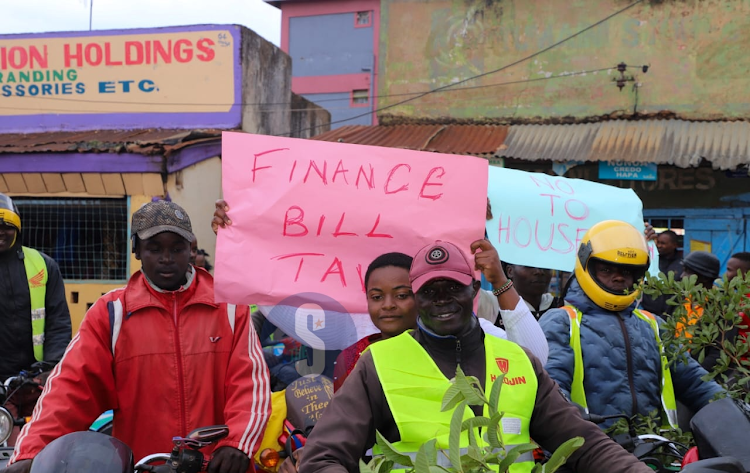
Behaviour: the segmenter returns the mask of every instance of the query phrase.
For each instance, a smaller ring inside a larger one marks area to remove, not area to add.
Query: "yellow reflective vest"
[[[642,320],[649,324],[653,330],[660,355],[661,369],[662,373],[661,380],[661,391],[662,415],[664,427],[677,428],[677,416],[675,394],[668,362],[659,334],[658,322],[652,313],[637,309],[632,312]],[[571,400],[584,408],[588,413],[588,409],[584,387],[584,369],[580,335],[580,326],[583,315],[578,309],[568,304],[562,308],[570,315],[570,345],[574,353],[574,371],[571,386]]]
[[[43,361],[43,355],[45,331],[45,323],[46,311],[45,307],[46,293],[46,286],[48,279],[48,273],[45,261],[40,252],[34,249],[26,247],[22,247],[24,258],[24,266],[29,288],[31,308],[32,335],[34,356],[37,361]]]
[[[426,351],[407,331],[399,336],[378,342],[369,347],[380,382],[400,435],[400,441],[393,444],[397,450],[414,458],[420,446],[433,438],[437,439],[436,449],[448,450],[449,444],[450,423],[453,411],[441,412],[442,398],[452,382],[446,378]],[[501,436],[507,452],[515,445],[530,442],[529,425],[535,402],[538,382],[532,364],[525,352],[516,344],[491,336],[485,336],[486,372],[485,386],[488,394],[493,381],[505,372],[499,401],[498,410],[504,413],[501,423]],[[521,456],[510,468],[511,473],[530,472],[534,464],[533,456],[530,452]],[[463,432],[460,447],[464,449],[469,446],[468,435]],[[448,467],[446,455],[437,454],[442,466]],[[464,416],[464,421],[474,415],[467,406]],[[486,405],[484,415],[489,417]],[[481,447],[484,441],[479,439]]]

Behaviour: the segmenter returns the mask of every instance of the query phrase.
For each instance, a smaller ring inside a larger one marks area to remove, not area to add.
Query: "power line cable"
[[[564,78],[576,77],[589,74],[617,69],[617,66],[574,72],[568,72],[550,76],[531,79],[526,79],[479,85],[440,90],[436,93],[454,92],[519,84]],[[97,104],[147,105],[157,106],[170,105],[178,105],[176,104],[166,104],[150,102],[132,102],[110,101],[102,101],[71,99],[62,99],[51,97],[28,96],[29,98],[50,99],[73,102],[81,102]],[[289,111],[305,111],[310,109],[303,108],[301,109],[261,109],[260,111],[266,113]],[[29,108],[5,106],[0,106],[0,109],[29,111]],[[46,108],[42,111],[53,112],[71,112],[71,109],[50,109]],[[84,110],[83,113],[106,113],[111,112],[108,110]],[[393,94],[394,96],[415,95],[424,94],[424,92],[413,92],[415,93]],[[227,104],[218,104],[203,103],[199,104],[178,104],[181,105],[229,105]],[[333,109],[340,110],[351,110],[351,107],[339,107]],[[349,97],[344,99],[331,99],[334,100],[349,100]],[[291,104],[291,102],[277,104]],[[265,105],[259,103],[256,105]]]
[[[13,96],[13,98],[19,98],[25,100],[48,100],[62,102],[81,103],[104,104],[135,105],[155,105],[175,107],[180,106],[257,106],[292,105],[293,102],[230,102],[215,103],[205,102],[175,102],[163,103],[153,102],[98,100],[89,99],[67,98],[53,96],[37,95],[25,95],[23,96]],[[459,91],[520,83],[531,82],[538,80],[581,75],[609,70],[614,70],[618,67],[615,66],[597,69],[559,74],[548,77],[533,79],[525,79],[516,81],[446,89],[423,92],[418,92],[376,95],[373,98],[377,99],[391,97],[414,96],[427,93],[438,93]],[[329,102],[344,101],[350,101],[350,97],[323,99],[311,102],[317,104]],[[628,68],[633,67],[641,68],[643,66],[627,66]]]
[[[299,130],[299,132],[311,131],[324,126],[328,126],[353,120],[405,104],[431,94],[466,82],[497,73],[529,60],[542,54],[594,28],[619,15],[643,2],[645,0],[636,0],[636,1],[589,26],[557,42],[530,55],[520,59],[500,68],[496,69],[470,77],[457,82],[440,87],[431,91],[425,92],[415,97],[409,98],[393,104],[382,107],[372,111],[344,119],[329,122],[328,124],[318,125]],[[291,136],[290,132],[275,136]]]

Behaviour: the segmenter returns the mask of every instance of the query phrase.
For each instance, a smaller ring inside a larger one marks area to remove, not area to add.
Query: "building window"
[[[653,227],[657,234],[664,232],[662,231],[670,230],[676,233],[678,241],[678,251],[682,251],[684,246],[685,231],[684,228],[684,221],[683,217],[672,218],[666,217],[662,218],[658,217],[645,218]]]
[[[351,96],[351,107],[365,107],[369,105],[369,89],[362,89],[358,90],[353,90]]]
[[[358,28],[370,27],[372,23],[372,11],[361,11],[355,13],[355,27]]]
[[[127,199],[56,198],[34,198],[14,197],[14,201],[18,206],[22,222],[22,240],[24,245],[44,252],[58,263],[64,279],[83,280],[126,280],[128,276],[128,263],[130,251],[128,235],[128,206]]]

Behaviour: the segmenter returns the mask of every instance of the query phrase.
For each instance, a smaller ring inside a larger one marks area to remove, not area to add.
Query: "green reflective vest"
[[[661,369],[662,373],[661,381],[662,420],[665,427],[677,428],[677,418],[676,403],[673,384],[668,362],[660,339],[658,323],[655,317],[649,312],[637,309],[632,312],[642,320],[649,324],[653,330],[660,355]],[[575,307],[567,305],[562,308],[568,312],[570,319],[570,345],[574,353],[574,371],[571,386],[571,400],[584,408],[588,413],[588,408],[583,384],[584,370],[580,336],[580,326],[583,314]]]
[[[45,308],[46,290],[46,286],[48,279],[48,273],[45,261],[39,251],[26,247],[22,247],[24,258],[24,266],[29,288],[31,307],[32,336],[34,356],[37,361],[43,361],[43,354],[45,331],[45,320],[46,312]]]
[[[446,378],[426,351],[407,331],[399,336],[378,342],[369,347],[380,382],[400,435],[400,441],[393,444],[399,451],[414,458],[420,446],[433,438],[437,439],[436,448],[447,450],[449,446],[450,423],[453,411],[441,412],[442,399],[451,382]],[[535,402],[538,382],[532,365],[526,353],[516,344],[491,336],[485,336],[486,370],[485,386],[488,393],[493,382],[501,373],[505,373],[498,408],[504,415],[501,422],[501,435],[507,451],[515,445],[530,442],[529,425]],[[510,469],[511,473],[530,472],[534,464],[532,452],[520,456]],[[463,432],[460,445],[463,450],[469,446],[468,434]],[[439,454],[438,459],[444,467],[451,467],[445,455]],[[473,416],[470,409],[466,408],[464,420]],[[488,410],[486,405],[484,415],[488,417]],[[484,441],[479,439],[480,446],[484,446]]]

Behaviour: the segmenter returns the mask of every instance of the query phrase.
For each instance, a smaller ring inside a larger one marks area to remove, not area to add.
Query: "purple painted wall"
[[[162,156],[145,156],[140,154],[124,153],[119,154],[109,153],[27,153],[25,154],[0,154],[0,173],[72,173],[82,172],[97,173],[162,173]]]

